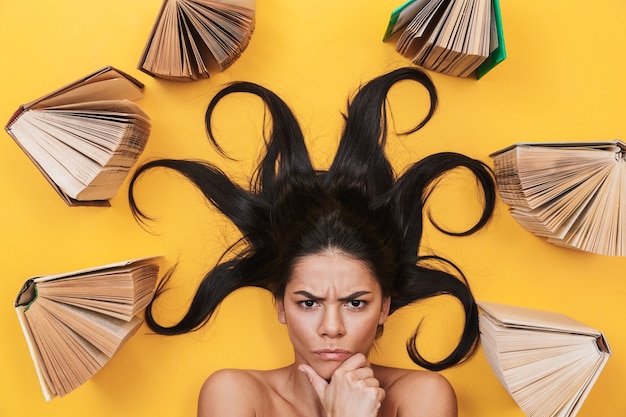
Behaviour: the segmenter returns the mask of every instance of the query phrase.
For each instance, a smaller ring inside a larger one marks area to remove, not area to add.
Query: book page
[[[384,41],[408,25],[410,22],[417,14],[430,0],[409,0],[394,10],[391,14],[387,29],[383,38]]]
[[[599,336],[600,332],[573,319],[561,313],[545,311],[490,302],[480,301],[478,304],[482,311],[492,317],[504,326],[560,332],[566,332],[576,334]]]
[[[96,162],[101,166],[113,165],[113,161],[124,162],[124,166],[132,167],[146,145],[149,134],[149,128],[142,123],[136,124],[137,119],[132,115],[109,113],[92,113],[58,110],[34,110],[24,114],[31,126],[47,133],[46,137],[53,138],[46,142],[48,147],[53,140],[68,146],[72,150]],[[117,158],[120,153],[124,155],[123,159]]]
[[[37,282],[37,287],[41,295],[55,295],[80,296],[84,298],[102,299],[111,300],[117,298],[132,300],[136,294],[149,291],[154,287],[159,268],[157,264],[142,264],[90,272]]]
[[[119,271],[129,271],[142,265],[151,264],[158,264],[165,259],[161,256],[147,256],[138,258],[96,266],[80,269],[74,271],[45,275],[32,278],[37,283],[38,283],[65,278],[83,276],[96,276],[109,273],[115,273]]]
[[[178,2],[180,9],[188,19],[195,33],[198,33],[204,44],[209,50],[219,66],[222,70],[229,66],[234,60],[238,58],[243,48],[248,44],[254,15],[251,10],[231,4],[206,1],[183,1]]]
[[[40,298],[36,301],[54,317],[68,327],[102,352],[108,357],[112,357],[124,341],[134,333],[142,323],[141,319],[134,317],[129,322],[109,316],[101,314],[88,310],[55,302],[44,298]]]
[[[118,100],[95,100],[47,107],[47,110],[81,110],[86,112],[91,111],[95,114],[105,113],[124,114],[126,115],[131,114],[140,117],[149,123],[150,118],[142,109],[139,105],[128,99],[123,98]]]
[[[60,163],[56,157],[68,153],[77,153],[65,145],[57,146],[57,150],[51,154],[41,143],[54,143],[54,138],[49,137],[46,133],[38,130],[29,129],[23,124],[24,117],[21,117],[15,121],[11,128],[15,136],[21,138],[19,143],[23,148],[36,162],[50,179],[67,195],[72,198],[76,198],[81,191],[85,188],[86,184],[77,179],[68,169],[64,163]],[[96,164],[92,160],[91,164]]]
[[[421,50],[426,47],[426,41],[436,24],[437,19],[446,11],[449,0],[431,0],[422,8],[409,24],[407,28],[402,33],[397,43],[396,50],[416,63]]]
[[[40,351],[33,331],[24,313],[24,307],[17,307],[16,310],[21,327],[26,340],[27,344],[38,378],[45,400],[49,401],[57,395],[53,388],[53,384],[45,368],[45,362]]]
[[[583,150],[596,150],[607,151],[613,153],[626,150],[626,142],[616,139],[617,140],[603,141],[573,141],[553,142],[547,141],[525,142],[517,142],[499,150],[491,153],[489,156],[495,159],[502,154],[514,149],[524,147],[533,147],[550,149],[569,149],[574,150],[578,149]]]
[[[50,390],[54,396],[63,396],[81,384],[75,379],[69,382],[65,374],[67,367],[64,359],[59,353],[59,345],[65,343],[66,335],[59,334],[57,328],[52,322],[50,317],[37,303],[33,303],[25,315],[31,329],[35,343],[42,359],[42,369],[46,374],[50,382]]]
[[[552,353],[559,353],[586,349],[589,345],[590,340],[595,342],[596,337],[592,335],[583,335],[574,333],[549,331],[541,329],[534,329],[505,326],[502,323],[483,313],[479,317],[479,321],[481,333],[487,338],[494,341],[494,347],[498,354],[506,355],[506,357],[516,361],[514,352],[524,352],[525,358],[529,359],[535,354],[530,352],[535,352],[543,357]]]
[[[160,256],[113,264],[114,266],[102,266],[100,271],[97,267],[69,273],[47,276],[31,279],[34,284],[30,287],[36,287],[38,296],[66,304],[72,305],[128,321],[136,314],[147,306],[154,294],[158,277]]]
[[[117,100],[126,99],[134,101],[143,97],[143,92],[134,84],[130,82],[125,78],[114,78],[100,81],[82,84],[62,93],[48,99],[42,100],[31,108],[36,109],[91,101],[104,100]]]

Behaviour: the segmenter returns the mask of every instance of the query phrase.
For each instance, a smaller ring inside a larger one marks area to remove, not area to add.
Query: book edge
[[[55,396],[47,385],[43,376],[43,371],[37,357],[35,350],[34,342],[31,338],[30,333],[27,329],[26,319],[24,315],[24,308],[21,306],[16,306],[15,310],[17,314],[19,323],[25,338],[32,361],[34,365],[35,369],[44,397],[47,402],[51,401]]]
[[[164,261],[165,257],[162,255],[153,255],[141,257],[95,266],[55,274],[51,274],[36,276],[30,278],[36,283],[82,275],[89,273],[133,265],[147,264],[155,262],[159,264]]]
[[[157,77],[157,75],[147,70],[143,66],[144,62],[153,39],[159,22],[165,9],[168,0],[163,0],[159,11],[154,19],[152,27],[148,36],[145,43],[137,65],[137,69],[153,77]]]
[[[616,139],[612,140],[588,141],[575,142],[577,141],[554,142],[552,141],[526,142],[518,142],[500,149],[488,155],[492,158],[515,148],[524,146],[537,147],[563,147],[576,146],[578,147],[604,145],[615,145],[626,151],[626,143],[620,139]]]
[[[477,79],[480,79],[495,67],[506,59],[507,55],[501,12],[501,8],[499,0],[492,0],[494,16],[494,19],[496,23],[496,32],[498,40],[498,46],[476,70],[475,72]]]
[[[77,86],[93,78],[103,74],[109,71],[115,71],[125,78],[139,89],[143,91],[144,87],[145,87],[143,83],[134,77],[123,71],[113,66],[108,65],[71,82],[44,95],[32,101],[19,106],[26,110],[40,102],[60,94]],[[15,116],[12,120],[16,118]]]
[[[497,324],[506,328],[544,331],[555,332],[563,332],[591,336],[596,338],[596,344],[599,350],[603,351],[601,345],[608,347],[608,343],[603,333],[599,330],[589,326],[573,318],[562,313],[519,306],[483,301],[478,301],[477,305],[483,313]],[[529,321],[524,321],[514,318],[508,317],[504,317],[493,310],[500,308],[512,308],[522,313],[526,311],[534,313],[545,313],[561,317],[571,322],[571,325],[558,325],[552,324],[549,320],[543,321],[539,320]],[[601,338],[602,343],[598,343],[598,338]]]
[[[391,36],[401,29],[394,30],[398,19],[403,10],[407,9],[406,8],[417,0],[406,0],[404,3],[394,9],[391,13],[387,27],[387,28],[383,37],[383,42],[387,41]],[[412,20],[413,16],[411,19]]]

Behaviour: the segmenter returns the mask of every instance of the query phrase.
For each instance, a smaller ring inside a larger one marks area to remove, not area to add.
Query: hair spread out
[[[387,135],[387,96],[391,88],[401,81],[416,82],[429,91],[430,107],[424,119],[406,134],[415,132],[430,120],[437,106],[437,95],[433,83],[425,73],[415,68],[401,68],[378,77],[363,85],[348,104],[344,127],[335,157],[328,170],[317,170],[312,165],[300,126],[287,104],[267,88],[248,82],[236,82],[222,89],[208,104],[205,121],[209,140],[222,153],[213,133],[211,115],[221,99],[232,93],[249,93],[261,98],[271,118],[271,126],[262,158],[247,189],[236,184],[216,166],[203,161],[162,159],[149,162],[137,169],[132,178],[129,190],[130,206],[135,217],[143,222],[149,218],[137,206],[133,194],[138,178],[152,168],[166,168],[182,174],[197,187],[212,204],[238,228],[242,237],[202,279],[188,310],[178,322],[170,326],[163,326],[155,319],[153,302],[146,309],[146,323],[158,334],[174,335],[193,331],[206,324],[222,301],[236,289],[249,286],[267,289],[277,298],[282,297],[294,263],[300,258],[332,248],[367,264],[379,281],[384,295],[391,297],[391,313],[407,305],[439,295],[451,295],[461,302],[465,315],[465,325],[458,344],[448,356],[437,362],[426,360],[415,347],[418,328],[407,342],[407,353],[415,363],[427,369],[440,370],[462,362],[471,356],[477,347],[479,339],[477,306],[467,282],[460,269],[448,260],[437,256],[420,254],[425,204],[441,176],[456,168],[463,168],[476,178],[483,211],[475,224],[465,232],[453,233],[433,224],[441,232],[461,237],[480,230],[491,217],[495,202],[495,188],[491,169],[481,161],[453,152],[443,152],[428,156],[414,163],[397,176],[384,152]],[[164,279],[157,292],[157,298],[168,283]]]

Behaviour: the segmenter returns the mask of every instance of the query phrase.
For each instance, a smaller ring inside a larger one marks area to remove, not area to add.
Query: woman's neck
[[[308,416],[320,416],[325,417],[325,413],[319,398],[305,375],[297,369],[298,364],[294,364],[267,372],[268,384],[278,397],[296,411],[297,415]]]

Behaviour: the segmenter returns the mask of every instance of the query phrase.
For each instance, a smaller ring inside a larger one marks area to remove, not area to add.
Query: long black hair
[[[209,140],[222,153],[213,132],[212,118],[214,110],[222,98],[233,93],[250,93],[262,99],[271,118],[271,130],[268,134],[264,154],[247,189],[236,184],[216,166],[203,161],[162,159],[149,162],[137,169],[132,178],[129,190],[130,207],[138,221],[144,222],[149,218],[137,206],[133,194],[138,178],[151,168],[167,168],[182,174],[202,191],[207,200],[232,222],[241,233],[241,237],[203,278],[187,312],[178,322],[170,326],[161,325],[153,314],[153,302],[146,309],[146,323],[158,334],[173,335],[194,331],[207,323],[224,298],[240,287],[253,286],[270,290],[276,298],[281,298],[295,261],[302,257],[332,248],[367,264],[379,281],[384,296],[391,297],[390,313],[410,304],[438,295],[447,294],[456,297],[465,309],[465,324],[458,345],[446,358],[436,362],[427,361],[416,348],[417,329],[407,343],[408,354],[415,363],[427,369],[440,370],[464,361],[475,351],[479,339],[477,307],[467,281],[459,268],[450,261],[435,255],[420,255],[426,203],[438,181],[444,174],[457,168],[465,168],[476,178],[483,207],[481,217],[465,232],[449,232],[434,224],[441,232],[460,236],[472,234],[482,228],[490,218],[495,205],[495,188],[491,169],[482,162],[458,153],[446,152],[431,155],[413,164],[400,175],[396,175],[384,151],[387,138],[387,95],[393,86],[406,79],[424,86],[431,97],[429,111],[422,121],[407,133],[415,132],[431,119],[437,106],[436,89],[428,76],[417,68],[401,68],[378,77],[363,85],[348,103],[344,126],[335,158],[327,171],[316,170],[312,165],[300,126],[287,104],[271,91],[254,83],[238,82],[226,86],[208,104],[205,121]],[[167,281],[163,281],[157,292],[157,297],[162,293]]]

